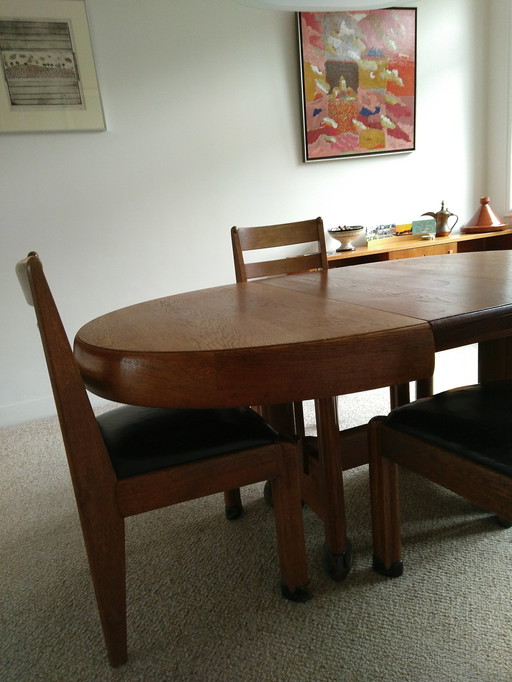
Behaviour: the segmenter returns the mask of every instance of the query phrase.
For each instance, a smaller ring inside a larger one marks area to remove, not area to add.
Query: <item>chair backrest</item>
[[[231,235],[236,277],[237,282],[243,282],[255,278],[313,270],[327,269],[328,265],[323,222],[320,217],[312,220],[265,226],[251,227],[232,227]],[[288,257],[283,255],[282,250],[272,259],[255,262],[246,262],[245,252],[263,249],[271,249],[298,244],[307,245],[302,254]],[[313,244],[317,245],[311,250]]]
[[[28,303],[34,307],[67,456],[70,471],[78,506],[86,503],[93,489],[98,490],[103,485],[111,487],[116,480],[84,384],[51,292],[44,274],[41,261],[35,252],[30,252],[27,257],[16,265],[16,273]]]

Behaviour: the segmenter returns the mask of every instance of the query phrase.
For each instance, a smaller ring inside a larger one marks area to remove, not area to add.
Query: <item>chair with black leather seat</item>
[[[369,430],[370,472],[373,536],[373,567],[379,573],[393,577],[401,575],[403,570],[401,549],[399,499],[398,492],[398,467],[403,466],[475,503],[498,517],[501,524],[509,526],[512,521],[512,381],[500,381],[458,388],[424,398],[392,410],[388,416],[372,419]]]
[[[308,598],[308,579],[298,476],[299,464],[296,444],[278,434],[258,415],[248,408],[217,410],[164,409],[127,406],[117,408],[95,417],[81,376],[37,254],[33,252],[16,266],[16,270],[28,302],[34,306],[62,432],[108,656],[112,666],[119,666],[127,660],[126,590],[125,577],[125,517],[156,509],[267,479],[272,482],[282,595],[293,600],[302,601]]]

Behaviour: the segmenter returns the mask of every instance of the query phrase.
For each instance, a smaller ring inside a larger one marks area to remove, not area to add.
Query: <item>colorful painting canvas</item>
[[[396,9],[341,12],[303,12],[298,14],[303,108],[304,161],[328,160],[379,154],[409,152],[415,149],[416,29],[416,9]]]

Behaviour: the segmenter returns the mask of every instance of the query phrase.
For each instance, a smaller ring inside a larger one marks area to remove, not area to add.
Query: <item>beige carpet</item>
[[[327,579],[319,560],[323,536],[321,524],[308,508],[304,512],[314,599],[304,605],[285,602],[279,592],[272,513],[262,497],[262,484],[244,489],[246,515],[236,523],[225,520],[221,495],[127,520],[129,620],[129,662],[116,672],[107,663],[70,484],[56,419],[48,419],[1,430],[0,681],[92,681],[305,682],[406,682],[508,682],[512,679],[511,570],[512,532],[494,524],[490,517],[469,503],[411,475],[402,477],[405,557],[405,576],[392,581],[372,573],[367,474],[365,466],[345,474],[348,523],[355,553],[353,571],[342,584]],[[387,391],[375,393],[374,401],[344,398],[342,406],[346,426],[370,413],[387,409]]]

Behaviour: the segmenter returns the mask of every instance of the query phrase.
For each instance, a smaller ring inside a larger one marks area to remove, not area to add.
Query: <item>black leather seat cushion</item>
[[[504,381],[455,389],[438,394],[432,397],[421,399],[391,411],[385,422],[389,426],[478,462],[512,477],[512,382]]]
[[[286,439],[269,426],[259,415],[249,408],[206,410],[168,409],[123,406],[98,416],[97,421],[116,474],[120,479],[185,463],[258,447]]]

